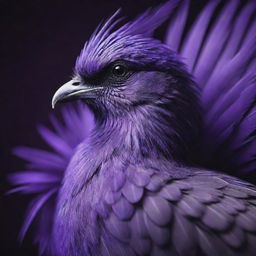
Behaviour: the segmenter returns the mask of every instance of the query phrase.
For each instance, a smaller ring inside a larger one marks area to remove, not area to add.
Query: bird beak
[[[98,90],[103,89],[103,87],[93,87],[85,85],[80,82],[75,80],[71,80],[63,85],[57,90],[52,99],[52,108],[54,108],[57,102],[69,101],[75,99],[88,98],[92,98],[93,96],[90,92]],[[95,98],[95,93],[94,96]]]

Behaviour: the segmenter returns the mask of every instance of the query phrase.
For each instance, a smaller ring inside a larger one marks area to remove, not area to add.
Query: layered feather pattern
[[[101,248],[98,252],[104,255],[120,255],[115,246],[120,243],[123,248],[127,248],[127,255],[149,255],[153,256],[166,255],[186,255],[207,255],[211,256],[220,255],[253,255],[255,244],[248,238],[252,235],[255,239],[256,225],[256,208],[255,203],[256,191],[254,186],[223,174],[218,174],[206,170],[188,171],[174,166],[169,167],[180,173],[186,172],[182,178],[175,178],[163,172],[155,166],[150,167],[136,166],[128,166],[137,177],[142,176],[145,182],[138,184],[135,179],[130,176],[126,169],[123,174],[124,182],[117,188],[109,188],[102,202],[107,204],[107,214],[100,214],[104,221],[104,234],[110,234],[111,241],[107,244],[108,252]],[[116,180],[115,175],[110,178]],[[126,255],[122,250],[121,255]]]

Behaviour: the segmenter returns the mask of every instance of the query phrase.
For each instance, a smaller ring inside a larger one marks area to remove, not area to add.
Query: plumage
[[[143,204],[143,208],[148,217],[154,222],[158,225],[163,226],[167,225],[171,220],[172,218],[172,209],[167,200],[166,200],[161,197],[156,197],[148,197],[145,199],[144,200]],[[161,217],[161,218],[158,217],[162,216]]]
[[[124,220],[130,219],[132,217],[134,210],[133,206],[132,206],[126,198],[122,197],[120,197],[118,201],[112,206],[112,208],[114,212],[117,216],[119,219]]]
[[[159,226],[154,222],[145,214],[144,213],[144,218],[147,229],[147,232],[153,243],[154,244],[158,246],[164,246],[168,244],[170,242],[171,238],[170,230],[166,227],[161,227]]]
[[[199,218],[203,216],[205,212],[205,208],[203,204],[195,199],[195,198],[187,196],[185,196],[179,203],[178,207],[183,215],[194,218]]]
[[[196,232],[195,227],[190,221],[177,211],[175,217],[172,230],[172,238],[171,240],[175,249],[177,255],[195,255],[196,253],[196,248],[195,248],[197,243],[196,241],[197,237],[197,233]]]
[[[131,235],[131,231],[128,225],[128,223],[123,221],[119,220],[117,216],[116,216],[112,213],[110,217],[106,220],[105,224],[105,228],[117,239],[125,242],[128,241],[129,241]]]
[[[123,187],[122,192],[123,194],[129,202],[134,203],[138,203],[141,199],[143,195],[143,190],[142,188],[130,183],[128,180],[125,185]]]
[[[118,256],[145,255],[149,256],[174,255],[205,255],[209,256],[224,255],[254,255],[256,248],[256,186],[243,180],[256,169],[256,129],[255,28],[255,2],[250,0],[240,9],[240,0],[228,1],[218,9],[220,1],[211,1],[205,6],[189,29],[188,24],[190,0],[170,1],[155,9],[148,10],[133,21],[120,25],[119,10],[96,30],[86,43],[76,62],[74,75],[71,81],[62,86],[54,95],[52,105],[64,100],[77,99],[81,101],[76,107],[63,108],[64,125],[52,116],[55,133],[44,126],[39,126],[39,133],[54,152],[23,147],[15,148],[14,153],[28,162],[25,171],[11,174],[9,178],[14,187],[10,192],[19,192],[36,195],[30,206],[20,235],[22,239],[34,221],[37,227],[35,239],[39,246],[40,254],[58,256],[105,255]],[[170,15],[174,8],[175,12],[171,17],[164,42],[153,38],[153,33]]]
[[[182,196],[182,194],[181,189],[174,183],[170,183],[172,184],[168,184],[159,192],[162,197],[170,201],[172,201],[176,202],[180,200]]]

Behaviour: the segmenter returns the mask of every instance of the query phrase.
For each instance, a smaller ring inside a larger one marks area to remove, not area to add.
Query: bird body
[[[104,162],[99,158],[92,160],[91,156],[84,148],[79,147],[67,170],[63,186],[60,191],[54,231],[56,250],[60,255],[196,255],[253,255],[255,250],[256,210],[255,200],[256,196],[255,187],[247,183],[230,176],[206,170],[177,166],[161,159],[153,159],[138,161],[138,157],[134,159],[124,152],[122,158],[115,156]],[[94,174],[89,176],[84,174],[90,172],[94,169]],[[81,171],[81,166],[88,166]],[[86,159],[81,155],[87,155]]]
[[[41,253],[60,256],[105,255],[117,256],[144,255],[158,256],[165,255],[210,255],[253,255],[256,250],[256,186],[229,174],[253,173],[256,167],[255,148],[255,100],[256,94],[255,71],[255,27],[253,22],[247,31],[245,29],[256,3],[249,1],[235,22],[231,22],[240,1],[229,1],[208,33],[207,29],[218,1],[211,1],[200,14],[184,43],[181,43],[189,1],[183,1],[170,24],[166,44],[152,38],[152,34],[169,16],[175,4],[171,0],[157,9],[149,11],[116,29],[118,12],[93,34],[86,44],[77,60],[73,79],[57,90],[52,101],[53,108],[57,102],[78,99],[87,105],[94,117],[94,125],[89,133],[85,118],[89,110],[80,104],[78,113],[71,109],[63,114],[67,129],[62,128],[59,123],[53,120],[57,135],[44,128],[39,129],[41,134],[58,154],[53,154],[25,148],[16,149],[16,154],[33,162],[28,166],[34,170],[11,176],[12,183],[19,186],[13,191],[37,192],[41,194],[32,204],[21,234],[23,236],[37,215],[38,239]],[[244,41],[240,29],[246,34]]]

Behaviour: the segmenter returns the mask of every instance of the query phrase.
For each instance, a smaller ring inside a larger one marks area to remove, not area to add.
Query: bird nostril
[[[79,82],[73,82],[72,85],[77,86],[81,83]]]

